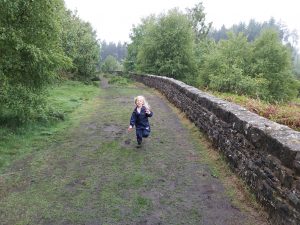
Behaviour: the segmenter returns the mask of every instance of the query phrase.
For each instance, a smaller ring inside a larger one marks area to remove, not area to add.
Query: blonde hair
[[[150,110],[150,106],[146,99],[144,98],[146,97],[139,95],[141,96],[137,96],[134,98],[134,102],[136,105],[137,100],[140,99],[143,101],[143,107],[144,105],[146,109]]]

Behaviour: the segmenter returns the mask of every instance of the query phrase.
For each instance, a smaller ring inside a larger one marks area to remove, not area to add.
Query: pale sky
[[[206,17],[206,22],[213,22],[213,27],[219,28],[224,24],[227,28],[240,22],[248,23],[250,19],[254,19],[258,22],[268,21],[273,16],[278,23],[280,21],[287,26],[290,31],[297,30],[300,37],[300,11],[297,3],[300,0],[201,0],[113,0],[65,0],[66,7],[72,11],[77,10],[79,16],[82,20],[90,22],[97,33],[99,39],[117,43],[118,41],[125,42],[130,42],[129,35],[133,25],[139,24],[142,18],[146,17],[152,14],[158,15],[159,13],[166,12],[170,9],[177,7],[183,11],[187,8],[191,8],[199,2],[202,2],[205,9]]]

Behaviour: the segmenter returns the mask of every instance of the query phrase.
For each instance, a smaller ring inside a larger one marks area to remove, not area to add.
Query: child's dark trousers
[[[149,127],[148,129],[138,128],[136,130],[136,135],[138,144],[141,144],[142,142],[143,137],[146,138],[149,136],[150,132]]]

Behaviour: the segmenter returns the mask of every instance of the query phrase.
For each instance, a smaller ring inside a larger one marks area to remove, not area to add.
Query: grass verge
[[[66,81],[61,84],[54,86],[49,89],[49,95],[47,100],[52,111],[59,115],[59,119],[41,123],[38,122],[24,125],[13,130],[6,127],[0,127],[0,173],[14,160],[20,158],[33,151],[38,151],[47,143],[56,139],[60,133],[64,132],[68,128],[76,124],[80,115],[78,112],[84,108],[88,108],[93,107],[93,100],[99,93],[100,89],[94,85],[85,85],[79,82],[73,81]]]
[[[126,88],[122,89],[116,88],[110,88],[100,93],[100,97],[95,101],[91,98],[78,107],[67,116],[67,121],[70,125],[66,127],[69,133],[59,130],[56,134],[51,135],[51,140],[58,143],[47,146],[39,146],[45,150],[36,153],[27,165],[10,176],[0,176],[0,185],[7,187],[0,195],[0,218],[1,224],[111,224],[139,224],[124,221],[138,221],[146,215],[153,207],[151,198],[143,195],[143,190],[153,183],[153,174],[144,170],[144,153],[120,144],[120,139],[125,138],[119,131],[127,128],[128,120],[132,107],[124,107],[126,103],[122,103],[128,98],[131,104],[131,96],[137,94],[139,90]],[[82,123],[77,126],[79,119]],[[91,112],[93,116],[88,117]]]

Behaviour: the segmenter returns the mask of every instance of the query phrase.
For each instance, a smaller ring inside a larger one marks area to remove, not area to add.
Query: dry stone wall
[[[170,78],[152,75],[145,75],[131,74],[137,81],[141,82],[150,87],[156,88],[166,96],[168,100],[181,109],[196,126],[206,133],[216,147],[223,153],[230,163],[232,169],[242,177],[251,188],[261,202],[265,207],[269,213],[272,224],[281,225],[300,225],[300,132],[297,132],[287,127],[268,120],[253,113],[240,106],[217,98],[179,81]]]

